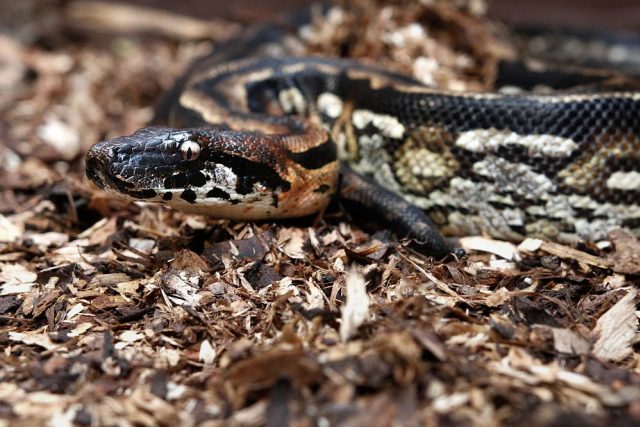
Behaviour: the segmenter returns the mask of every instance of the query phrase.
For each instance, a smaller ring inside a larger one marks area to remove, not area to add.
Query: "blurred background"
[[[640,1],[636,0],[487,0],[490,15],[510,23],[519,24],[572,25],[584,27],[595,26],[640,32]],[[290,10],[294,7],[314,3],[309,0],[275,0],[269,1],[235,0],[231,6],[228,1],[188,0],[175,1],[171,0],[127,0],[128,3],[164,8],[195,16],[250,21],[263,19],[267,16],[280,14],[283,10]]]
[[[490,15],[514,24],[540,24],[559,25],[568,24],[585,27],[601,27],[640,32],[640,1],[634,0],[488,0]]]
[[[636,31],[640,31],[640,1],[636,0],[488,0],[490,15],[511,23],[524,24],[537,24],[542,23],[552,25],[569,23],[581,26],[603,26]],[[129,3],[160,7],[204,17],[228,18],[242,20],[260,19],[266,15],[276,14],[293,7],[313,3],[308,0],[275,0],[269,1],[235,0],[232,5],[225,1],[193,0],[176,1],[172,0],[128,0]]]
[[[522,24],[567,25],[590,28],[595,27],[610,28],[640,33],[640,1],[634,0],[477,0],[478,8],[488,6],[489,15],[511,24]],[[284,12],[315,2],[311,0],[275,0],[267,1],[245,0],[236,0],[232,2],[217,0],[121,0],[117,2],[159,8],[205,19],[216,19],[246,22],[264,21],[278,16]],[[49,8],[71,3],[80,3],[86,0],[22,0],[18,2],[11,0],[0,0],[0,6],[3,11],[0,15],[0,32],[20,24],[20,11],[32,13],[35,9],[44,11]],[[434,0],[421,0],[422,3],[429,4]],[[463,0],[450,0],[455,4]]]

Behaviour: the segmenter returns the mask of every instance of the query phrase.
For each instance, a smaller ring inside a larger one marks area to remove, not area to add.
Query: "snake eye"
[[[183,160],[193,161],[193,160],[197,159],[201,151],[200,145],[193,141],[188,140],[181,144],[180,149],[181,155]]]

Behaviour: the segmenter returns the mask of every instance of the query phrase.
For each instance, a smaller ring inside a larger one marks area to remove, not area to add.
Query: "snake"
[[[640,228],[640,92],[618,88],[594,91],[524,92],[456,92],[426,86],[412,77],[361,61],[313,56],[242,56],[242,49],[231,50],[233,55],[221,55],[196,62],[165,99],[162,121],[128,135],[102,141],[90,148],[86,158],[86,176],[100,188],[134,200],[164,204],[179,210],[235,220],[267,220],[305,216],[322,212],[336,196],[348,209],[385,224],[399,236],[412,238],[430,254],[441,256],[453,250],[445,237],[483,234],[507,240],[521,240],[528,235],[557,240],[602,240],[613,227],[626,227],[637,233]]]

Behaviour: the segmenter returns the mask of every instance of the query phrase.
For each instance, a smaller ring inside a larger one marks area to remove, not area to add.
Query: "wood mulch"
[[[277,223],[234,223],[113,199],[90,186],[83,174],[83,154],[97,140],[133,132],[151,119],[153,104],[190,61],[242,31],[242,24],[222,20],[206,21],[144,8],[123,9],[113,2],[4,1],[0,41],[0,426],[55,425],[333,425],[631,425],[640,423],[640,349],[637,288],[640,283],[640,242],[624,229],[612,232],[607,241],[572,246],[529,239],[518,245],[472,236],[459,241],[470,252],[466,259],[431,260],[383,232],[368,234],[336,207],[322,217]],[[411,73],[428,83],[456,90],[489,88],[496,59],[511,49],[485,17],[482,2],[358,0],[316,21],[298,36],[307,52],[358,57]]]

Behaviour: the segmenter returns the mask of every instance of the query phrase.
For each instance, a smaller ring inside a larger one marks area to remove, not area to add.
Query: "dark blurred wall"
[[[640,34],[640,0],[488,0],[491,15],[510,23],[525,24],[570,25],[585,27],[599,27],[633,31]]]

